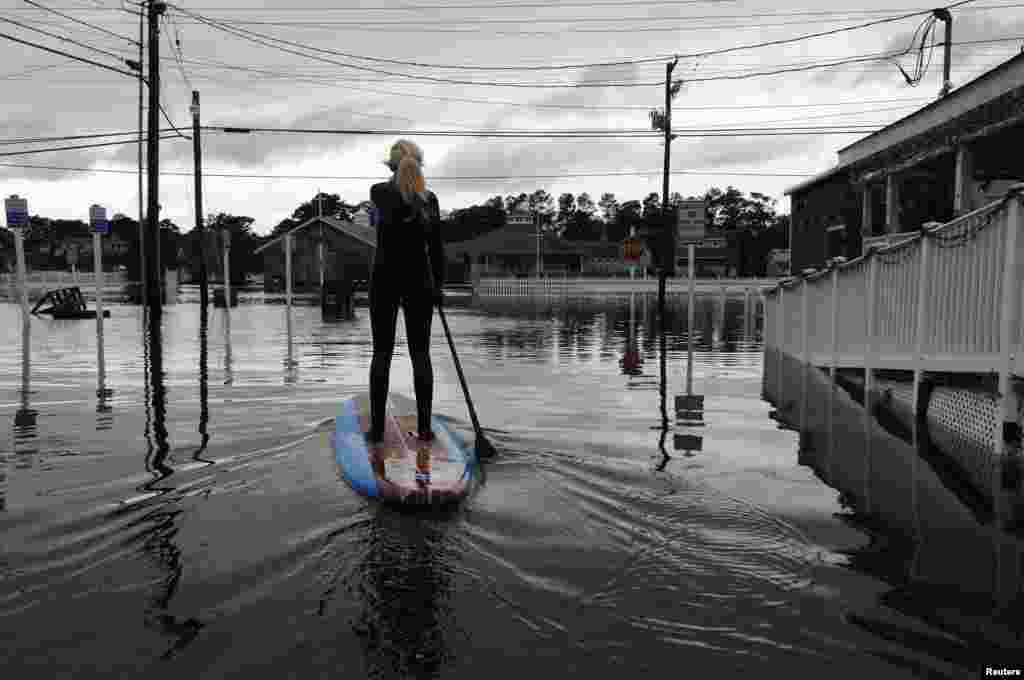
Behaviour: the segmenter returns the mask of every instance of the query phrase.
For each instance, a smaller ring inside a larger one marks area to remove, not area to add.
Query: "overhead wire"
[[[101,143],[55,147],[40,149],[25,150],[12,152],[0,152],[0,156],[4,157],[26,155],[49,152],[73,150],[91,148],[115,146],[127,144],[135,144],[139,142],[138,137],[137,139]],[[172,139],[177,138],[177,135],[170,135],[157,138],[161,140]],[[136,175],[136,170],[131,172]]]
[[[24,2],[44,11],[56,14],[78,24],[83,25],[112,37],[128,42],[137,47],[139,42],[131,38],[65,14],[57,10],[43,5],[33,0],[24,0]]]
[[[800,36],[714,50],[707,50],[685,54],[671,55],[675,58],[684,58],[704,57],[737,51],[785,44],[873,26],[898,21],[928,13],[929,12],[915,12],[876,20],[852,26],[838,28]],[[178,12],[225,32],[231,33],[254,42],[260,41],[247,36],[254,36],[287,45],[302,47],[317,52],[353,58],[350,53],[307,46],[301,44],[249,30],[225,28],[225,24],[186,10],[172,3],[167,5]],[[615,62],[598,62],[587,64],[559,65],[548,66],[543,70],[552,70],[586,68],[609,65],[637,64],[665,60],[666,56],[653,57]],[[405,77],[414,77],[407,74],[401,74],[348,64],[336,64],[350,68]],[[452,81],[448,79],[437,79],[424,76],[416,76],[417,78],[435,80],[439,82],[458,82],[458,84],[480,84],[474,81]],[[428,66],[407,61],[406,65]],[[433,68],[445,68],[445,65],[429,65]],[[961,5],[975,0],[961,0]],[[290,51],[283,48],[271,45],[283,51]],[[532,67],[525,70],[534,70],[540,67]],[[314,57],[299,53],[299,56]],[[367,58],[356,55],[355,58]]]
[[[662,175],[663,169],[647,171],[621,171],[520,175],[502,175],[480,176],[467,175],[453,176],[431,176],[431,181],[482,181],[532,179],[557,179],[564,178],[652,176]],[[209,172],[204,171],[202,176],[239,179],[283,179],[306,180],[346,180],[359,181],[380,179],[382,175],[347,176],[327,175],[294,175]],[[809,177],[815,174],[811,172],[768,172],[730,171],[718,169],[714,170],[670,170],[671,175],[701,175],[783,177]],[[128,170],[6,163],[0,163],[0,167],[62,171],[77,171],[89,173],[136,174],[136,170]],[[191,172],[160,170],[160,176],[193,176]]]
[[[31,47],[69,58],[78,61],[89,64],[130,77],[134,79],[138,79],[138,74],[123,70],[89,59],[27,41],[4,33],[0,33],[0,37]]]
[[[107,56],[111,56],[115,58],[124,61],[123,55],[119,54],[63,36],[49,32],[27,24],[1,16],[0,17],[0,22],[6,22],[47,36],[53,38],[87,49],[93,52]]]

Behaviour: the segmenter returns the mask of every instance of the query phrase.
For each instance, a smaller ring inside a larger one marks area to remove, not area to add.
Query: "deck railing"
[[[771,333],[766,340],[768,346],[820,366],[861,367],[868,358],[876,368],[935,370],[984,373],[998,371],[1008,352],[1013,358],[1014,373],[1024,376],[1024,358],[1021,354],[1021,287],[1024,283],[1024,212],[1019,188],[1005,198],[945,224],[931,226],[899,243],[874,250],[852,261],[833,264],[830,268],[787,280],[764,292]],[[1008,332],[1009,347],[1000,335]]]
[[[656,277],[630,279],[615,277],[589,277],[499,278],[480,278],[473,285],[474,292],[480,296],[529,295],[555,295],[612,294],[657,291],[658,282]],[[695,287],[700,292],[720,291],[723,287],[732,292],[752,290],[758,293],[778,285],[779,278],[697,278]],[[666,292],[673,294],[681,294],[688,291],[689,281],[683,272],[666,281]]]
[[[913,370],[913,411],[919,415],[927,407],[918,388],[925,372],[995,374],[998,421],[992,425],[997,454],[1020,446],[1019,408],[1023,405],[1011,385],[1013,376],[1024,376],[1024,206],[1024,184],[1017,184],[1000,200],[944,224],[929,224],[913,237],[872,250],[849,262],[833,261],[827,269],[805,272],[800,278],[790,278],[765,292],[765,357],[774,361],[774,372],[766,368],[766,387],[771,375],[779,382],[785,355],[818,367],[865,369],[865,385],[869,393],[877,369]]]

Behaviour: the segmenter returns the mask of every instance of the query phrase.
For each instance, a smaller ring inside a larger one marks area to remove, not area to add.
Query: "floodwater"
[[[677,423],[673,399],[686,391],[686,315],[683,301],[670,299],[664,337],[666,380],[663,384],[655,296],[546,301],[453,299],[446,314],[481,424],[500,454],[482,465],[483,484],[461,508],[445,514],[401,512],[361,499],[340,480],[328,437],[340,401],[365,389],[371,349],[367,309],[357,306],[355,320],[322,322],[318,307],[286,307],[255,295],[230,311],[210,308],[205,327],[194,290],[186,290],[154,330],[139,307],[114,304],[104,332],[105,375],[98,381],[95,322],[33,319],[26,345],[18,306],[0,302],[0,416],[11,430],[0,446],[0,661],[6,678],[327,678],[719,677],[938,678],[983,677],[983,667],[1022,663],[1021,538],[986,525],[927,466],[915,467],[922,490],[913,508],[904,503],[913,450],[880,435],[872,451],[883,472],[870,479],[875,504],[892,522],[874,522],[849,502],[841,456],[861,456],[840,423],[859,422],[855,402],[843,401],[831,434],[842,442],[826,476],[814,455],[801,454],[801,434],[779,424],[775,407],[762,398],[761,321],[741,299],[700,298],[696,312],[693,392],[704,396],[703,426]],[[435,411],[472,440],[472,427],[439,319],[434,320]],[[412,380],[401,319],[391,389],[412,395]]]

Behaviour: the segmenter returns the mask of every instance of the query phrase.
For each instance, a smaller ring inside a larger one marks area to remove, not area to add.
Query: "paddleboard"
[[[399,394],[389,395],[383,443],[368,445],[365,435],[369,428],[369,395],[363,394],[343,402],[335,422],[334,445],[336,459],[343,477],[355,491],[366,497],[403,504],[438,505],[460,501],[467,496],[477,479],[478,469],[475,452],[441,420],[432,416],[433,442],[421,442],[416,435],[417,421],[415,401]]]

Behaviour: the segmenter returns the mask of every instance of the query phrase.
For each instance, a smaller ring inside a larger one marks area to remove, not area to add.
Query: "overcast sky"
[[[561,70],[473,70],[435,66],[506,67],[590,64],[692,53],[795,37],[927,9],[926,5],[868,0],[845,13],[820,3],[655,1],[413,0],[399,4],[381,0],[277,0],[261,5],[254,0],[204,0],[179,4],[183,10],[298,45],[281,47],[338,62],[331,64],[244,39],[202,23],[171,7],[161,29],[162,99],[172,121],[191,130],[190,90],[201,91],[203,125],[402,131],[474,129],[479,130],[650,129],[648,110],[664,106],[665,59],[646,64]],[[888,124],[935,99],[941,84],[943,50],[936,49],[923,82],[910,88],[891,59],[736,80],[693,80],[745,74],[901,50],[909,46],[922,16],[794,43],[680,60],[672,77],[685,81],[673,104],[673,129]],[[494,196],[544,189],[553,195],[614,192],[621,202],[661,191],[663,148],[657,139],[493,139],[416,136],[425,153],[427,181],[446,210],[464,207]],[[264,234],[320,189],[353,202],[368,198],[369,185],[388,176],[381,161],[397,135],[228,134],[203,132],[204,212],[251,215],[256,232]],[[4,139],[137,130],[138,80],[5,39],[0,41]],[[672,171],[671,189],[686,196],[729,185],[777,197],[781,213],[790,210],[784,189],[835,164],[837,151],[865,133],[677,138],[672,145]],[[31,214],[86,220],[90,203],[137,217],[137,147],[132,145],[4,157],[0,163],[130,171],[125,174],[0,166],[0,192],[27,197]],[[953,10],[952,82],[955,88],[1020,52],[1024,43],[1024,5],[1007,0],[981,0]],[[16,0],[4,0],[0,16],[127,57],[137,56],[137,47],[122,39]],[[39,0],[41,4],[125,37],[138,39],[138,18],[120,10],[119,0]],[[188,230],[195,224],[192,176],[161,176],[161,214]],[[115,57],[0,21],[1,33],[122,68]],[[161,141],[162,172],[192,172],[192,141]],[[573,84],[583,81],[655,83],[636,87],[494,87],[490,83]],[[430,65],[421,67],[346,57],[317,50]],[[481,83],[461,84],[409,79],[397,73]],[[471,178],[550,174],[556,178],[493,180]],[[628,171],[653,173],[645,176],[575,176]],[[897,60],[909,74],[914,72],[915,54]],[[956,42],[1014,38],[986,44],[956,46]],[[32,148],[5,143],[0,153]],[[216,177],[216,173],[283,177]],[[181,65],[171,43],[180,37]]]

